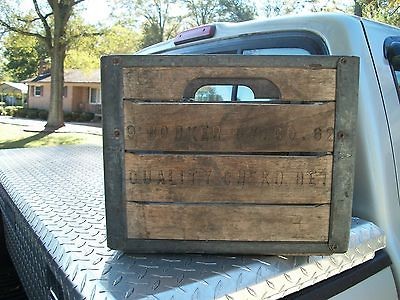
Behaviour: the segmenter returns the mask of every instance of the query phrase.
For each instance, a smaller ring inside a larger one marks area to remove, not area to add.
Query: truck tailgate
[[[49,298],[50,293],[54,298],[121,299],[238,299],[249,298],[254,299],[279,298],[300,290],[352,268],[374,258],[376,251],[385,247],[385,234],[372,223],[356,218],[352,220],[349,249],[346,253],[329,256],[242,256],[184,255],[155,255],[139,254],[131,255],[109,249],[106,242],[102,148],[93,146],[60,146],[30,149],[1,150],[0,155],[0,206],[5,225],[7,244],[14,263],[29,297],[35,299]]]

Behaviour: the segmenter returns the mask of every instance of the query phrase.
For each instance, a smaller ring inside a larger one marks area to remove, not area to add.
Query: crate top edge
[[[202,55],[110,55],[101,57],[102,66],[107,66],[112,65],[121,68],[146,67],[205,67],[210,65],[213,67],[249,67],[264,68],[268,67],[279,68],[289,68],[320,69],[336,69],[338,64],[345,59],[351,62],[358,63],[360,57],[352,56],[332,56],[310,55],[281,55],[249,56],[233,54],[204,54]]]

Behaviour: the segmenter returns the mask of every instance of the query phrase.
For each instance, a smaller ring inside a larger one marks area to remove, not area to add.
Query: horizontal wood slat
[[[125,150],[132,150],[158,151],[237,152],[333,152],[335,103],[297,105],[283,104],[279,105],[271,104],[240,104],[232,103],[228,104],[180,103],[169,104],[155,103],[138,103],[124,100]]]
[[[322,157],[302,156],[269,156],[229,155],[218,156],[204,155],[142,155],[125,153],[125,177],[126,197],[127,201],[166,202],[252,203],[265,204],[314,204],[329,203],[331,196],[332,164],[332,155],[327,155]]]
[[[180,100],[184,93],[185,88],[189,85],[191,81],[201,78],[224,79],[228,78],[255,79],[265,79],[274,83],[280,90],[282,100],[326,101],[335,101],[336,75],[336,69],[288,68],[266,67],[215,67],[211,66],[199,67],[190,67],[146,67],[124,68],[123,73],[123,97],[126,98],[140,100],[154,100],[165,101]]]
[[[258,241],[291,241],[326,242],[328,238],[329,218],[329,205],[311,206],[270,206],[248,205],[172,205],[127,203],[127,220],[128,238],[139,239],[205,240]]]

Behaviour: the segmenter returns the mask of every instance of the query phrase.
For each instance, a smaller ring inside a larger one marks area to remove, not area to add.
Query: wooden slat
[[[332,152],[334,136],[334,117],[335,103],[329,103],[314,105],[229,104],[183,104],[137,103],[124,100],[125,150],[178,151],[190,151],[259,152]]]
[[[297,241],[324,242],[328,240],[329,217],[329,205],[323,205],[314,207],[308,206],[270,206],[248,205],[172,205],[127,203],[128,238],[145,239],[201,240],[262,241]]]
[[[125,153],[125,175],[126,197],[127,201],[164,202],[248,203],[269,204],[314,204],[329,203],[331,196],[332,156],[328,155],[321,157],[264,156],[236,155],[213,156],[209,155],[144,155]]]
[[[191,81],[200,78],[238,78],[247,79],[251,78],[260,79],[266,79],[271,81],[281,90],[281,99],[286,100],[329,101],[333,101],[335,97],[336,69],[287,68],[265,67],[254,68],[256,67],[213,67],[207,66],[205,67],[145,67],[125,68],[123,72],[123,97],[140,100],[151,100],[168,101],[181,99],[185,89]]]

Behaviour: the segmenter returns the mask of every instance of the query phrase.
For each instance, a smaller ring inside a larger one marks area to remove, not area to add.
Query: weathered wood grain
[[[274,206],[252,205],[207,205],[147,204],[127,203],[127,220],[128,238],[139,239],[203,240],[261,241],[293,241],[326,242],[328,238],[329,220],[329,205],[311,206]]]
[[[124,100],[125,150],[134,150],[162,151],[237,152],[333,152],[334,122],[335,102],[311,105],[238,104],[196,103],[138,103]]]
[[[206,66],[202,67],[145,67],[125,68],[123,71],[123,97],[126,98],[140,100],[157,100],[162,101],[181,100],[185,89],[193,80],[201,78],[217,78],[266,79],[274,83],[280,90],[282,100],[326,101],[331,101],[335,100],[336,69],[330,69],[290,68],[265,67],[238,67],[234,68],[230,67],[221,67]]]
[[[265,156],[235,155],[214,156],[210,155],[144,155],[125,153],[125,177],[126,197],[127,201],[164,202],[178,202],[187,203],[191,202],[226,203],[288,204],[318,204],[329,203],[331,196],[332,156],[328,155],[320,157],[304,156]]]

